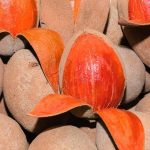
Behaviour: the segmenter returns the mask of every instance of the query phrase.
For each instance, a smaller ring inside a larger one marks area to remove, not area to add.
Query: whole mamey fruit
[[[136,54],[135,52],[130,49],[126,47],[118,47],[118,51],[121,57],[125,67],[126,79],[126,89],[125,91],[123,103],[128,103],[135,100],[139,95],[142,91],[144,86],[146,76],[145,73],[145,67],[141,60],[139,58]]]
[[[12,119],[5,115],[1,114],[0,115],[0,123],[1,121],[0,130],[0,149],[2,150],[6,149],[4,150],[26,150],[28,149],[28,145],[25,134],[23,132],[21,128],[18,124],[17,122],[16,122]]]
[[[50,93],[54,93],[52,89],[48,83],[44,75],[38,62],[31,52],[27,49],[23,49],[16,52],[11,58],[5,68],[4,81],[4,94],[6,103],[9,110],[17,121],[25,128],[30,131],[33,132],[35,129],[38,119],[27,116],[27,113],[37,104],[40,99]]]
[[[88,135],[76,127],[72,126],[61,126],[63,127],[58,127],[51,129],[48,130],[43,132],[36,137],[29,147],[29,150],[87,150],[87,149],[91,150],[95,150],[97,149],[93,142],[92,142],[88,136]]]
[[[72,38],[70,42],[65,49],[61,59],[60,66],[60,72],[59,77],[60,85],[60,89],[63,94],[70,95],[76,98],[85,100],[88,104],[92,106],[94,111],[99,110],[102,108],[117,107],[120,102],[123,95],[125,84],[125,80],[124,67],[118,53],[117,53],[116,49],[110,41],[102,34],[96,31],[92,30],[85,30],[78,33]]]

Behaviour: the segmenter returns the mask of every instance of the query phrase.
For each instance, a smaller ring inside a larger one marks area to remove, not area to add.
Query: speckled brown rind
[[[123,103],[128,103],[134,101],[139,95],[142,91],[144,86],[145,80],[145,67],[141,60],[139,58],[136,54],[135,52],[130,49],[125,47],[118,47],[118,51],[121,57],[123,62],[124,62],[126,74],[126,88]]]
[[[149,68],[150,66],[150,43],[149,45],[150,41],[150,26],[142,27],[138,27],[140,28],[135,27],[133,28],[129,27],[125,26],[127,27],[123,27],[123,31],[129,43],[132,48],[140,58],[144,64],[146,64]]]
[[[95,150],[97,149],[93,142],[90,139],[86,133],[85,133],[76,127],[72,126],[61,126],[63,127],[59,127],[51,129],[50,129],[38,135],[34,140],[29,147],[29,150],[89,150]]]
[[[106,31],[106,37],[107,35],[109,39],[110,37],[110,39],[114,44],[119,45],[121,44],[123,37],[123,33],[121,27],[118,23],[118,13],[117,4],[117,0],[111,0],[110,7],[110,9],[108,21]]]
[[[84,127],[79,128],[88,135],[93,142],[95,145],[96,143],[96,128]]]
[[[73,24],[73,17],[72,10],[71,6],[69,2],[65,0],[41,0],[40,15],[40,24],[42,28],[48,28],[57,32],[60,34],[65,44],[66,43],[67,43],[70,38],[72,37],[74,25]]]
[[[150,92],[150,73],[146,71],[146,78],[144,88],[144,93],[146,93]]]
[[[36,118],[31,117],[27,115],[40,100],[42,98],[47,95],[51,93],[54,93],[52,89],[46,79],[37,60],[36,59],[29,50],[24,49],[17,52],[13,55],[6,66],[4,76],[4,95],[7,106],[9,110],[12,114],[13,116],[23,127],[31,132],[33,132],[38,128],[41,130],[43,126],[47,125],[44,121],[40,121]],[[38,127],[41,126],[41,129]]]
[[[102,32],[103,32],[106,24],[109,12],[110,2],[109,0],[81,0],[80,4],[79,11],[75,25],[75,32],[77,32],[86,28],[88,28]]]
[[[3,150],[26,150],[28,149],[28,145],[25,134],[24,133],[21,128],[18,124],[18,123],[14,121],[14,120],[7,116],[2,114],[0,114],[0,123],[1,121],[0,130],[0,149]]]
[[[107,132],[105,127],[104,129],[104,125],[103,127],[99,122],[97,122],[96,129],[96,141],[97,149],[100,150],[116,150],[116,148],[115,148],[111,138],[110,137],[109,132],[108,134],[108,130]]]

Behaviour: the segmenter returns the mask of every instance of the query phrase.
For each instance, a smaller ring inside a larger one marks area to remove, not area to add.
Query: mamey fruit
[[[53,30],[57,32],[61,35],[62,38],[64,43],[66,44],[72,36],[73,32],[74,24],[73,26],[73,21],[72,10],[70,5],[68,1],[64,0],[43,0],[41,2],[41,6],[40,13],[41,11],[40,20],[40,24],[42,28],[47,28]]]
[[[112,45],[112,43],[109,43],[105,36],[95,31],[89,31],[85,31],[77,33],[72,39],[72,40],[68,45],[62,56],[60,64],[60,88],[62,93],[68,95],[85,100],[88,104],[92,106],[95,111],[102,108],[111,107],[116,107],[120,102],[123,95],[125,83],[125,77],[123,67],[120,59],[115,49]]]
[[[19,124],[9,117],[5,115],[1,114],[0,115],[0,123],[1,121],[0,130],[0,149],[11,150],[26,150],[28,149],[28,145],[25,134],[24,133],[19,125]]]
[[[144,86],[145,80],[145,67],[141,60],[139,58],[136,54],[135,52],[130,49],[126,47],[118,47],[118,51],[121,57],[125,67],[126,79],[126,89],[125,91],[123,103],[128,103],[135,100],[139,95],[142,91]]]
[[[4,94],[6,103],[9,110],[17,121],[25,128],[31,132],[35,130],[38,119],[34,118],[31,117],[26,115],[39,101],[40,99],[50,93],[54,92],[48,83],[44,75],[38,62],[31,52],[29,50],[25,49],[24,50],[20,50],[13,55],[6,66],[5,70],[4,79]]]
[[[97,149],[93,142],[90,139],[85,133],[76,127],[72,126],[61,126],[63,127],[58,127],[45,131],[37,136],[34,140],[29,147],[29,150],[51,150],[49,149],[56,150],[64,150],[62,149],[69,150],[87,150],[87,149],[91,150],[95,150]]]

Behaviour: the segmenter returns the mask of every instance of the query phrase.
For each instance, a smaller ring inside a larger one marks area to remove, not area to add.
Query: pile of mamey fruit
[[[1,95],[0,106],[0,150],[117,150],[150,150],[150,46],[150,0],[4,0],[0,0],[0,90]]]

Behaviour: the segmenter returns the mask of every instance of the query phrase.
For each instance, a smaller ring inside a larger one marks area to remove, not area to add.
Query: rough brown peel
[[[145,67],[141,60],[139,58],[136,54],[135,52],[130,49],[126,47],[118,47],[118,51],[121,57],[125,67],[126,77],[126,89],[125,91],[123,103],[128,103],[136,99],[142,91],[144,86],[145,80]]]
[[[69,42],[68,41],[71,37],[73,33],[73,18],[72,9],[69,2],[66,0],[41,0],[40,18],[40,23],[42,28],[48,28],[57,32],[60,34],[64,42],[65,43]]]
[[[29,150],[89,150],[95,150],[97,149],[93,142],[90,139],[86,133],[85,133],[76,127],[72,126],[61,126],[63,127],[59,127],[47,130],[37,136],[34,140],[29,147]]]
[[[144,88],[144,93],[146,93],[150,92],[150,72],[146,71],[146,78]]]
[[[78,13],[75,25],[75,32],[82,30],[85,30],[83,29],[88,28],[93,29],[98,31],[103,32],[103,31],[105,27],[105,23],[106,24],[109,11],[109,7],[110,3],[109,0],[81,0],[79,8],[79,13]]]
[[[149,47],[150,39],[150,26],[148,26],[146,27],[132,28],[128,27],[123,27],[123,31],[129,43],[132,48],[140,58],[144,64],[146,64],[149,68],[150,66],[150,45]]]
[[[106,36],[108,36],[114,44],[119,45],[121,44],[121,41],[123,37],[123,33],[121,27],[118,23],[118,13],[117,4],[117,0],[111,0],[110,5],[110,9],[108,21],[106,31]]]
[[[54,93],[52,89],[48,83],[44,75],[38,62],[31,52],[28,50],[20,50],[14,54],[11,58],[6,66],[5,70],[4,79],[4,94],[6,102],[7,105],[9,110],[17,121],[25,128],[30,131],[32,132],[35,130],[38,119],[28,116],[27,115],[38,102],[39,100],[50,93]],[[42,122],[42,127],[44,123],[45,122]]]
[[[28,145],[25,134],[24,133],[18,123],[9,117],[0,113],[0,123],[1,121],[0,130],[0,149],[2,150],[6,149],[4,150],[26,150],[28,149]]]

